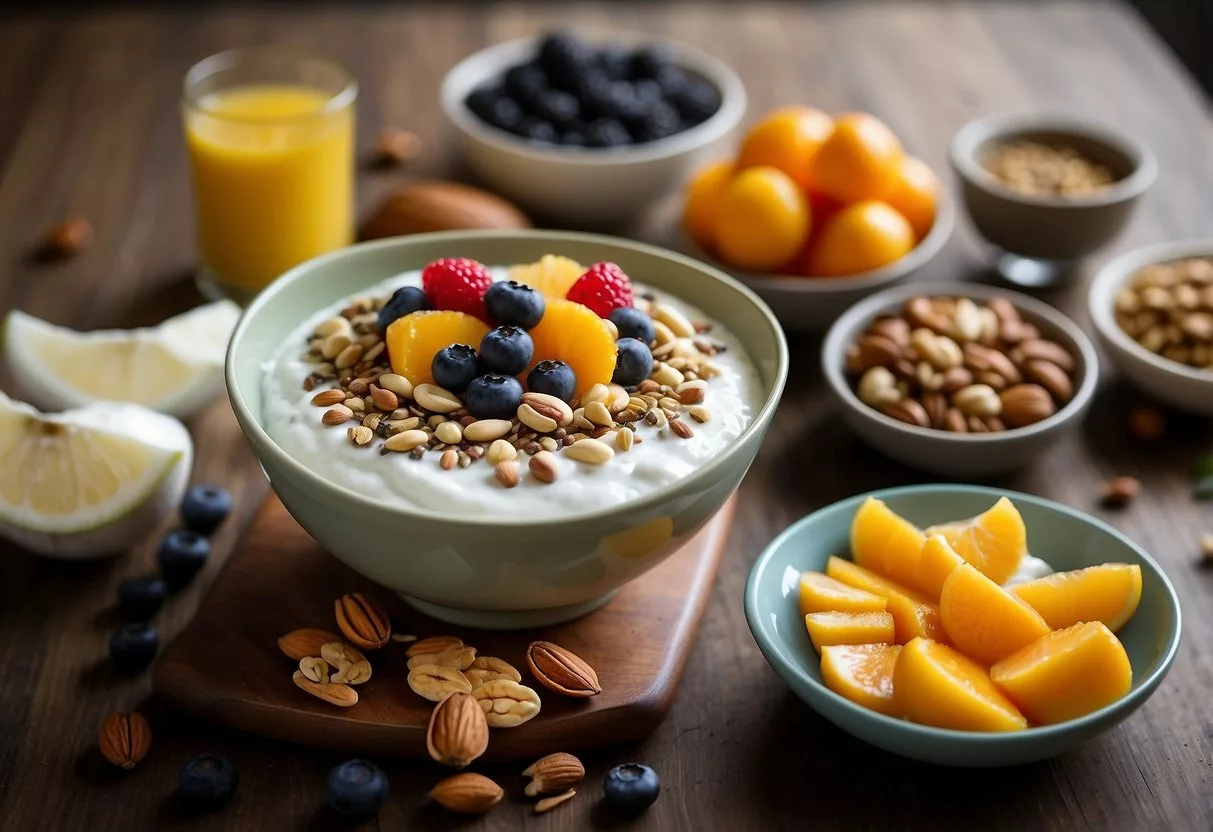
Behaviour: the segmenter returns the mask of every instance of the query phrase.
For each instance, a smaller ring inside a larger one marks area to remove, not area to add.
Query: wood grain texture
[[[194,259],[190,205],[177,102],[179,79],[192,61],[229,46],[277,39],[316,47],[350,64],[361,81],[359,140],[368,149],[380,123],[417,131],[429,150],[416,172],[441,175],[454,165],[436,105],[437,81],[459,58],[488,43],[562,24],[608,25],[671,35],[705,48],[737,68],[749,88],[753,116],[776,104],[804,101],[830,110],[867,109],[887,119],[910,150],[944,173],[948,139],[964,121],[994,112],[1065,112],[1124,126],[1149,143],[1160,158],[1160,177],[1125,236],[1091,262],[1081,283],[1043,296],[1088,327],[1083,294],[1090,271],[1115,253],[1148,242],[1206,235],[1213,210],[1213,130],[1207,102],[1161,43],[1125,6],[1097,2],[855,2],[840,3],[530,3],[135,7],[16,17],[0,25],[0,291],[1,304],[80,328],[151,322],[198,301],[187,276]],[[586,755],[588,780],[573,802],[541,817],[530,816],[514,763],[482,767],[508,790],[507,802],[482,819],[453,819],[426,803],[424,794],[442,774],[430,764],[380,758],[393,788],[377,829],[608,829],[616,825],[596,806],[605,769],[629,759],[644,759],[660,772],[665,790],[656,805],[629,830],[915,829],[1208,830],[1213,821],[1213,574],[1197,566],[1199,535],[1213,529],[1213,507],[1190,500],[1189,461],[1213,447],[1210,423],[1173,417],[1165,441],[1148,445],[1129,438],[1125,409],[1137,400],[1105,367],[1105,383],[1084,429],[1021,473],[997,482],[1094,512],[1144,545],[1169,572],[1183,601],[1186,630],[1177,663],[1157,694],[1123,726],[1080,752],[1046,763],[997,772],[940,770],[879,753],[835,729],[797,700],[768,669],[746,629],[740,601],[748,566],[780,529],[807,512],[860,491],[923,480],[922,475],[885,460],[850,437],[831,407],[819,371],[817,341],[796,339],[788,391],[766,443],[742,487],[730,544],[676,701],[665,721],[647,740]],[[153,564],[151,543],[112,563],[74,566],[48,563],[7,547],[0,560],[0,830],[333,829],[320,807],[324,777],[344,756],[248,737],[147,704],[148,678],[116,678],[104,660],[115,585]],[[181,629],[266,489],[224,402],[191,423],[200,448],[196,479],[223,483],[235,492],[239,512],[217,537],[214,563],[158,616],[165,641]],[[226,810],[202,819],[178,818],[171,797],[181,761],[205,750],[229,754],[241,769],[240,794]],[[148,759],[126,778],[109,774],[90,749],[106,712],[146,708],[156,736]],[[46,266],[27,259],[47,229],[70,211],[89,216],[98,232],[95,246],[74,260]],[[988,254],[965,221],[923,279],[987,278]],[[1111,514],[1095,505],[1098,482],[1116,473],[1138,476],[1145,493],[1125,511]],[[363,209],[401,178],[391,173],[364,176],[358,192]],[[632,231],[661,240],[675,213],[673,199]],[[239,675],[239,656],[218,670]]]
[[[408,689],[405,651],[409,645],[392,642],[367,656],[375,669],[370,681],[357,687],[360,702],[349,710],[332,707],[297,689],[289,677],[296,666],[277,649],[277,637],[304,626],[336,631],[331,599],[359,590],[385,603],[392,614],[394,632],[419,636],[456,635],[482,655],[502,658],[523,673],[523,683],[536,689],[542,700],[541,714],[517,729],[494,731],[486,759],[533,760],[559,747],[572,751],[643,739],[657,726],[670,706],[693,643],[721,558],[736,504],[732,500],[676,554],[621,590],[604,609],[570,623],[529,631],[503,632],[470,630],[427,618],[327,554],[291,517],[277,498],[271,495],[257,515],[247,537],[240,542],[192,621],[161,656],[153,672],[153,690],[169,704],[254,735],[365,755],[382,754],[428,759],[425,735],[433,705]],[[598,670],[603,692],[587,700],[566,698],[542,687],[526,667],[526,647],[539,639],[568,648]],[[239,674],[215,672],[239,656]]]

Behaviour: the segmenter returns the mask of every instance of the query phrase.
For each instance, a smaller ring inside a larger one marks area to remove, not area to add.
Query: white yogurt
[[[359,449],[348,440],[346,426],[328,427],[321,423],[322,410],[309,402],[314,393],[302,390],[302,382],[312,368],[302,359],[309,336],[321,321],[338,313],[353,298],[349,298],[302,322],[263,369],[266,431],[285,452],[327,480],[393,506],[503,516],[553,517],[606,508],[666,487],[688,475],[728,449],[748,425],[762,401],[759,377],[736,337],[714,320],[708,338],[726,349],[712,359],[722,372],[708,382],[704,404],[711,412],[710,422],[693,424],[694,435],[686,440],[641,424],[636,433],[645,440],[601,466],[578,463],[557,452],[558,479],[553,486],[538,482],[522,468],[518,486],[506,490],[494,477],[493,466],[481,459],[466,468],[442,469],[434,452],[418,460],[405,453],[378,454],[378,441]],[[409,272],[389,279],[361,294],[388,295],[401,286],[419,284],[420,272]],[[636,283],[636,292],[649,291],[680,309],[691,320],[710,320],[699,309]],[[507,268],[494,268],[494,279],[504,279]]]
[[[1054,572],[1051,566],[1043,560],[1026,553],[1015,573],[1003,585],[1010,586],[1034,580],[1048,575]]]

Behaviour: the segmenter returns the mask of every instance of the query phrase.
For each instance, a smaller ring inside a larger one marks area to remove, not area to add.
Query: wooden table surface
[[[489,43],[562,24],[605,24],[666,34],[703,46],[739,69],[750,91],[753,114],[780,103],[808,102],[829,110],[866,109],[886,118],[913,151],[944,172],[948,138],[964,121],[993,112],[1065,112],[1129,127],[1153,147],[1161,162],[1160,178],[1115,251],[1152,241],[1207,235],[1213,208],[1213,125],[1195,84],[1136,15],[1119,5],[1081,3],[588,4],[449,4],[324,5],[206,12],[168,6],[11,18],[0,25],[0,303],[79,328],[148,324],[198,301],[189,279],[194,257],[189,193],[177,103],[179,81],[191,62],[223,48],[274,40],[308,44],[348,63],[360,79],[359,126],[364,147],[382,123],[412,128],[427,142],[420,173],[445,173],[452,163],[435,102],[438,78],[461,57]],[[377,822],[383,829],[584,829],[611,825],[596,807],[603,771],[615,763],[638,758],[655,766],[665,784],[662,798],[633,828],[654,830],[1007,828],[1022,829],[1208,830],[1213,823],[1213,573],[1199,569],[1197,540],[1213,527],[1211,506],[1191,500],[1186,468],[1194,457],[1213,448],[1210,424],[1173,417],[1165,440],[1150,444],[1130,438],[1125,415],[1135,396],[1108,375],[1084,430],[1004,484],[1091,510],[1144,544],[1168,569],[1184,603],[1185,638],[1173,670],[1153,698],[1123,726],[1080,751],[1047,763],[994,771],[941,770],[883,754],[838,731],[795,698],[766,665],[745,627],[741,601],[745,575],[761,548],[786,524],[814,509],[865,489],[922,481],[923,476],[879,457],[849,436],[827,402],[814,339],[797,339],[784,405],[742,490],[737,522],[696,649],[670,716],[648,742],[586,756],[590,777],[573,804],[536,818],[515,798],[481,820],[457,821],[426,804],[424,793],[440,774],[433,765],[381,759],[393,791]],[[112,562],[64,566],[4,546],[0,566],[0,826],[7,830],[270,829],[329,828],[320,808],[324,777],[341,756],[240,736],[187,720],[145,700],[148,680],[116,678],[105,660],[116,583],[152,566],[150,544]],[[200,581],[159,615],[166,638],[182,626],[267,488],[223,401],[191,423],[200,453],[195,478],[230,487],[240,510],[217,538],[217,556]],[[241,770],[240,794],[228,808],[207,818],[178,818],[171,796],[181,761],[207,749],[231,755]],[[128,777],[113,776],[90,752],[104,714],[146,708],[157,736],[149,758]],[[96,228],[96,243],[77,259],[49,266],[28,257],[46,230],[68,213],[84,214]],[[964,221],[928,274],[939,279],[982,277],[989,257]],[[1115,473],[1138,476],[1145,492],[1129,509],[1114,514],[1096,506],[1097,484]],[[1087,325],[1081,284],[1046,297]],[[368,173],[359,184],[364,209],[399,177]],[[518,794],[517,771],[504,765],[486,770]],[[636,233],[660,237],[670,205]],[[240,673],[239,655],[215,673]]]

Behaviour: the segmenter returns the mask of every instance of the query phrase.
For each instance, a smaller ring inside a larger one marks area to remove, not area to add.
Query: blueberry
[[[487,121],[491,120],[490,115],[495,102],[504,95],[502,89],[495,85],[484,85],[473,90],[467,97],[465,102],[470,111],[482,119]]]
[[[617,80],[624,79],[629,75],[630,54],[627,49],[618,45],[607,45],[600,49],[594,60],[595,67],[609,78]]]
[[[591,123],[588,128],[585,136],[587,146],[604,148],[624,146],[631,143],[631,137],[624,125],[614,118],[600,118]]]
[[[488,289],[484,297],[485,309],[491,319],[501,324],[529,329],[539,323],[543,316],[546,304],[543,295],[527,285],[511,280],[494,282]]]
[[[657,100],[641,116],[628,120],[627,127],[632,138],[638,143],[658,140],[673,135],[679,131],[681,124],[679,113],[674,107],[662,100]]]
[[[184,587],[204,565],[210,553],[210,542],[202,535],[187,529],[179,529],[171,532],[161,541],[158,556],[162,576],[169,588],[175,590]]]
[[[622,337],[617,342],[617,359],[612,381],[625,387],[636,385],[647,379],[652,371],[653,363],[652,353],[646,343],[634,337]]]
[[[369,761],[353,759],[336,766],[329,774],[325,789],[325,804],[339,815],[350,818],[368,818],[376,814],[388,796],[389,786],[387,778],[383,771]]]
[[[522,385],[514,376],[490,373],[474,379],[464,391],[463,399],[469,414],[479,419],[510,419],[515,415],[523,393]]]
[[[199,483],[188,490],[180,507],[182,519],[186,527],[201,534],[209,535],[220,525],[230,512],[232,505],[230,494],[221,487]]]
[[[630,306],[614,309],[609,316],[609,320],[613,323],[618,331],[620,338],[636,338],[645,344],[651,344],[656,336],[654,324],[652,318],[641,310]]]
[[[123,612],[131,619],[137,621],[147,621],[160,609],[167,595],[167,586],[164,580],[156,577],[141,577],[122,580],[118,590],[119,604]]]
[[[655,802],[660,794],[661,788],[659,779],[655,771],[647,765],[636,763],[626,763],[610,769],[604,777],[603,785],[605,801],[613,809],[621,814],[631,816],[640,814]]]
[[[216,754],[204,754],[189,760],[181,767],[179,775],[179,798],[191,811],[206,811],[215,809],[227,802],[235,792],[239,783],[238,771],[228,757]]]
[[[469,383],[483,372],[478,355],[473,347],[465,344],[453,344],[442,348],[434,356],[431,366],[431,373],[438,385],[454,393],[460,393],[465,390]]]
[[[635,82],[632,86],[632,92],[635,98],[647,107],[663,99],[664,93],[660,85],[656,80],[650,79],[644,79]]]
[[[674,105],[684,120],[693,125],[703,122],[713,115],[720,107],[720,93],[711,83],[701,80],[689,80],[681,89],[669,97],[670,103]]]
[[[537,63],[547,74],[553,86],[565,88],[569,84],[575,82],[591,59],[590,50],[575,35],[562,31],[547,35],[541,42],[538,52]]]
[[[517,131],[518,135],[533,141],[553,144],[557,142],[559,135],[553,124],[535,116],[531,116],[523,119],[518,126]]]
[[[506,96],[502,96],[494,100],[485,119],[488,123],[500,129],[511,132],[516,130],[524,117],[524,113],[519,103],[512,98]]]
[[[577,98],[570,93],[558,90],[544,90],[537,96],[535,108],[536,115],[558,127],[565,127],[576,121],[580,115],[580,106]]]
[[[662,68],[653,78],[661,90],[663,95],[670,96],[679,93],[687,83],[687,77],[683,70],[672,65]]]
[[[577,130],[570,130],[561,134],[559,140],[559,144],[569,147],[585,147],[587,143],[585,133]]]
[[[631,56],[630,63],[630,70],[633,78],[655,78],[664,68],[673,64],[673,58],[669,49],[663,45],[653,44],[634,51]]]
[[[143,622],[126,624],[111,635],[109,644],[110,656],[116,668],[122,673],[136,673],[146,668],[155,657],[158,647],[158,633],[155,627]]]
[[[529,364],[533,356],[534,346],[531,337],[525,330],[515,326],[503,325],[497,327],[486,334],[481,341],[479,349],[481,362],[487,370],[505,375],[515,375],[522,372]]]
[[[532,108],[538,94],[549,86],[547,75],[537,64],[527,63],[512,67],[505,74],[505,89],[523,108],[528,110]]]
[[[417,311],[431,309],[431,304],[429,298],[420,287],[412,286],[406,286],[396,290],[388,301],[380,310],[378,314],[377,324],[380,332],[385,332],[389,325],[399,318]]]
[[[638,95],[636,86],[626,81],[611,82],[608,93],[610,97],[610,116],[623,120],[638,117],[643,114],[647,106],[645,99]]]
[[[582,78],[576,92],[583,117],[590,119],[601,117],[612,117],[616,116],[612,94],[612,80],[601,73],[590,73]]]
[[[531,392],[548,394],[567,402],[571,400],[576,390],[576,379],[575,374],[571,367],[563,361],[557,360],[546,360],[538,363],[527,376],[527,389]]]

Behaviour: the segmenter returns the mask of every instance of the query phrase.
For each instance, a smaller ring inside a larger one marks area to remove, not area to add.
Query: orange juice
[[[348,102],[337,102],[330,93],[298,84],[248,84],[223,89],[203,95],[185,112],[185,128],[194,185],[198,243],[202,260],[219,284],[252,293],[292,267],[315,256],[351,243],[353,232],[353,111]]]

